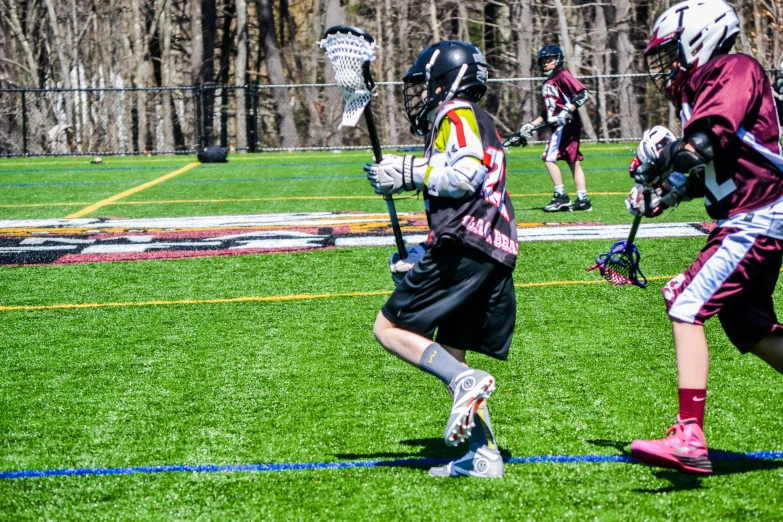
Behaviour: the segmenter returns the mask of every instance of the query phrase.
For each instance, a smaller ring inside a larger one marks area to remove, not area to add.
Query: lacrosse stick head
[[[374,85],[369,69],[369,63],[375,60],[376,44],[372,36],[360,29],[353,27],[340,25],[332,27],[325,32],[323,39],[318,42],[320,47],[325,50],[328,58],[334,68],[336,81],[342,92],[345,100],[342,122],[339,127],[347,126],[355,127],[365,108],[370,102]]]
[[[597,268],[604,279],[616,286],[629,285],[629,284],[645,288],[647,280],[639,268],[640,254],[635,243],[623,240],[614,243],[608,252],[600,254],[596,259],[596,263],[587,269],[588,272]]]

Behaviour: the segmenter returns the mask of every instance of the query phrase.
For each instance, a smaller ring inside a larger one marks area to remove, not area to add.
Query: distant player
[[[545,44],[538,53],[538,67],[547,78],[542,87],[545,109],[544,114],[535,118],[521,127],[520,134],[527,139],[531,138],[535,127],[545,121],[556,125],[542,157],[554,185],[554,196],[550,203],[542,209],[547,212],[577,210],[592,211],[592,206],[587,194],[585,175],[580,163],[584,159],[579,150],[582,125],[577,109],[586,103],[588,96],[588,92],[583,84],[572,75],[564,66],[564,56],[560,47],[554,44]],[[577,200],[572,203],[564,188],[561,171],[555,161],[565,161],[571,170],[577,191]]]
[[[475,104],[486,92],[487,68],[483,54],[473,45],[460,41],[443,41],[424,49],[404,78],[406,114],[414,134],[426,135],[424,156],[386,156],[380,164],[365,165],[369,180],[378,194],[392,194],[419,189],[424,195],[430,230],[425,252],[415,264],[409,259],[393,262],[391,268],[400,283],[376,318],[374,333],[380,345],[397,357],[442,380],[454,398],[444,435],[445,444],[456,446],[470,437],[468,454],[455,462],[430,470],[430,475],[438,477],[460,476],[501,477],[505,468],[493,434],[486,402],[496,385],[494,377],[485,371],[468,368],[465,356],[468,349],[505,361],[510,347],[516,315],[516,302],[512,276],[517,254],[517,239],[514,212],[506,187],[506,165],[501,142],[491,118]]]
[[[664,209],[694,197],[703,197],[708,214],[718,223],[694,263],[662,288],[672,328],[676,354],[679,395],[679,415],[663,440],[634,440],[630,452],[644,463],[697,474],[709,474],[712,470],[703,430],[709,358],[703,323],[716,314],[728,338],[743,353],[752,353],[783,373],[783,328],[776,318],[772,296],[780,271],[783,248],[783,169],[778,121],[770,83],[760,63],[745,54],[728,54],[740,29],[736,11],[722,0],[690,0],[675,5],[659,16],[644,57],[652,79],[678,110],[683,130],[682,139],[671,139],[666,132],[650,133],[646,149],[653,152],[635,160],[630,169],[637,181],[653,189],[644,196],[636,186],[626,202],[632,212],[655,217]]]

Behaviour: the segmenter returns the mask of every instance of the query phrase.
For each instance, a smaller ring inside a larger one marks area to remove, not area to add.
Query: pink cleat
[[[712,473],[712,466],[708,456],[707,444],[702,430],[695,419],[680,419],[678,414],[676,422],[667,432],[667,437],[659,440],[637,440],[631,443],[630,447],[632,455],[642,462],[649,465],[666,468],[675,469],[685,473],[706,475]]]

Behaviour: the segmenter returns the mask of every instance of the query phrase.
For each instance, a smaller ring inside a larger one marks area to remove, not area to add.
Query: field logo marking
[[[202,165],[197,161],[185,166],[175,171],[153,180],[120,193],[93,204],[77,212],[66,217],[69,218],[79,218],[87,215],[103,207],[111,204],[121,199],[146,189],[188,171],[197,166]]]

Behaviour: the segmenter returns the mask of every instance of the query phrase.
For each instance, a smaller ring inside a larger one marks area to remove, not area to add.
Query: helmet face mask
[[[474,45],[460,41],[444,41],[432,45],[420,53],[413,65],[403,79],[404,85],[405,117],[411,123],[411,133],[419,135],[425,135],[430,129],[430,118],[439,106],[457,96],[476,102],[486,93],[487,65],[482,53]]]
[[[678,37],[662,43],[645,54],[645,65],[656,87],[670,100],[674,102],[679,98],[679,92],[686,78],[684,64],[683,52]]]
[[[554,44],[545,44],[538,53],[537,63],[540,70],[546,77],[551,76],[554,72],[563,67],[565,61],[564,56],[560,47]],[[554,57],[555,61],[553,67],[550,62]]]
[[[739,33],[739,20],[733,8],[723,0],[685,0],[669,8],[660,15],[654,26],[650,41],[644,53],[647,69],[657,87],[677,106],[679,105],[680,93],[689,75],[710,60],[716,52],[727,53],[733,44],[735,36]]]

